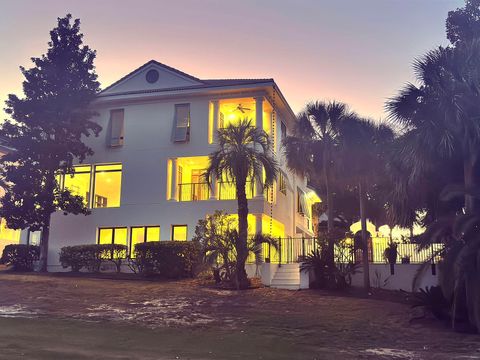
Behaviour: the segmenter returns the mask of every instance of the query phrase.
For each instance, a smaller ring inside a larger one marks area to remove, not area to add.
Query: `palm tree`
[[[343,180],[346,184],[358,188],[358,193],[361,225],[362,243],[362,257],[364,280],[364,288],[368,292],[370,288],[368,246],[367,223],[367,195],[377,189],[374,187],[383,181],[385,165],[384,150],[393,139],[393,132],[391,128],[386,125],[376,124],[369,120],[352,115],[344,119],[340,125],[339,130],[341,138],[340,144],[341,150]]]
[[[214,178],[221,179],[225,176],[235,184],[238,208],[238,238],[235,245],[237,255],[236,272],[236,283],[237,289],[246,289],[249,285],[245,265],[248,255],[247,239],[248,235],[248,224],[247,219],[249,211],[246,192],[247,180],[256,179],[264,187],[272,186],[278,171],[277,163],[271,150],[271,143],[266,132],[261,129],[252,126],[252,121],[248,119],[242,119],[238,125],[229,124],[226,128],[217,130],[217,149],[209,155],[209,165],[205,174],[207,181],[211,187]]]
[[[328,248],[327,252],[330,266],[334,264],[334,246],[333,241],[334,221],[333,184],[337,166],[336,157],[338,150],[340,138],[339,127],[342,121],[350,115],[347,105],[339,102],[325,102],[318,101],[307,104],[306,109],[297,116],[294,134],[284,140],[285,151],[288,167],[297,173],[306,176],[315,184],[321,185],[326,196],[328,222],[327,227]]]
[[[396,97],[388,101],[386,106],[392,121],[403,131],[400,155],[408,161],[411,167],[408,181],[412,184],[418,183],[433,166],[428,158],[441,156],[447,162],[452,159],[460,158],[463,166],[463,183],[467,189],[480,185],[479,169],[480,165],[480,98],[480,39],[459,44],[454,48],[439,48],[429,52],[423,57],[415,61],[414,68],[419,85],[408,84]],[[465,212],[470,213],[480,211],[480,202],[467,192],[465,196]]]

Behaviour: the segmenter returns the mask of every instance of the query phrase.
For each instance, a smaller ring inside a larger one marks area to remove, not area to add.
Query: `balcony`
[[[180,202],[191,201],[197,201],[208,200],[210,196],[210,188],[206,182],[200,182],[198,183],[186,183],[178,185],[178,196]]]
[[[221,200],[235,200],[237,199],[236,192],[236,188],[234,183],[233,182],[229,182],[221,181],[223,182],[218,182],[218,199]],[[246,184],[246,193],[247,199],[252,199],[254,195],[254,186],[253,182],[249,181]]]

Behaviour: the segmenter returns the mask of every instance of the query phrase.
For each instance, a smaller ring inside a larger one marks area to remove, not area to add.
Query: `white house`
[[[266,233],[280,237],[313,235],[311,205],[320,199],[307,185],[306,180],[289,172],[282,154],[281,141],[292,128],[295,116],[273,79],[232,79],[202,80],[152,60],[122,78],[101,92],[93,105],[99,114],[96,119],[103,129],[99,137],[88,137],[85,142],[94,150],[94,155],[76,167],[75,174],[61,179],[61,186],[67,187],[83,197],[92,212],[90,216],[54,214],[51,223],[48,267],[50,271],[61,270],[59,259],[60,248],[67,245],[102,243],[115,243],[128,245],[131,250],[137,242],[165,240],[190,240],[198,220],[218,209],[233,214],[237,211],[234,188],[228,179],[216,179],[213,189],[209,188],[200,175],[208,164],[208,156],[215,148],[215,130],[248,116],[256,126],[265,130],[271,137],[281,170],[273,189],[264,193],[260,184],[252,184],[249,193],[249,231]],[[22,243],[38,243],[38,233],[23,232]]]

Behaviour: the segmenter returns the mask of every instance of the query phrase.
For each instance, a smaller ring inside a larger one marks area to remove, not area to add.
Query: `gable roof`
[[[173,87],[158,89],[154,89],[116,93],[110,93],[113,95],[137,93],[159,92],[164,91],[171,91],[187,89],[193,89],[226,86],[247,85],[274,82],[272,78],[237,79],[200,79],[177,69],[154,60],[150,60],[138,68],[132,71],[110,85],[108,86],[99,93],[99,96],[106,96],[111,95],[104,92],[106,92],[122,82],[152,65],[157,66],[189,80],[196,82],[196,84],[189,85],[178,87]]]

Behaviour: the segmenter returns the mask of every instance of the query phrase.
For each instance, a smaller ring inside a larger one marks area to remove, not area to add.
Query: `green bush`
[[[39,260],[40,250],[39,246],[28,245],[22,244],[14,244],[5,246],[2,256],[0,260],[0,263],[5,264],[12,267],[13,271],[33,271],[34,262]]]
[[[131,266],[134,271],[145,276],[158,275],[168,278],[176,278],[193,277],[194,275],[199,256],[198,255],[198,247],[195,242],[179,241],[156,241],[136,244],[134,252],[135,258],[131,260]]]
[[[127,246],[116,244],[90,244],[88,245],[67,246],[61,248],[60,255],[60,262],[63,268],[67,268],[70,267],[73,272],[78,272],[84,268],[89,272],[99,272],[102,262],[107,261],[114,263],[117,273],[120,272],[122,263],[126,257],[127,251]]]

